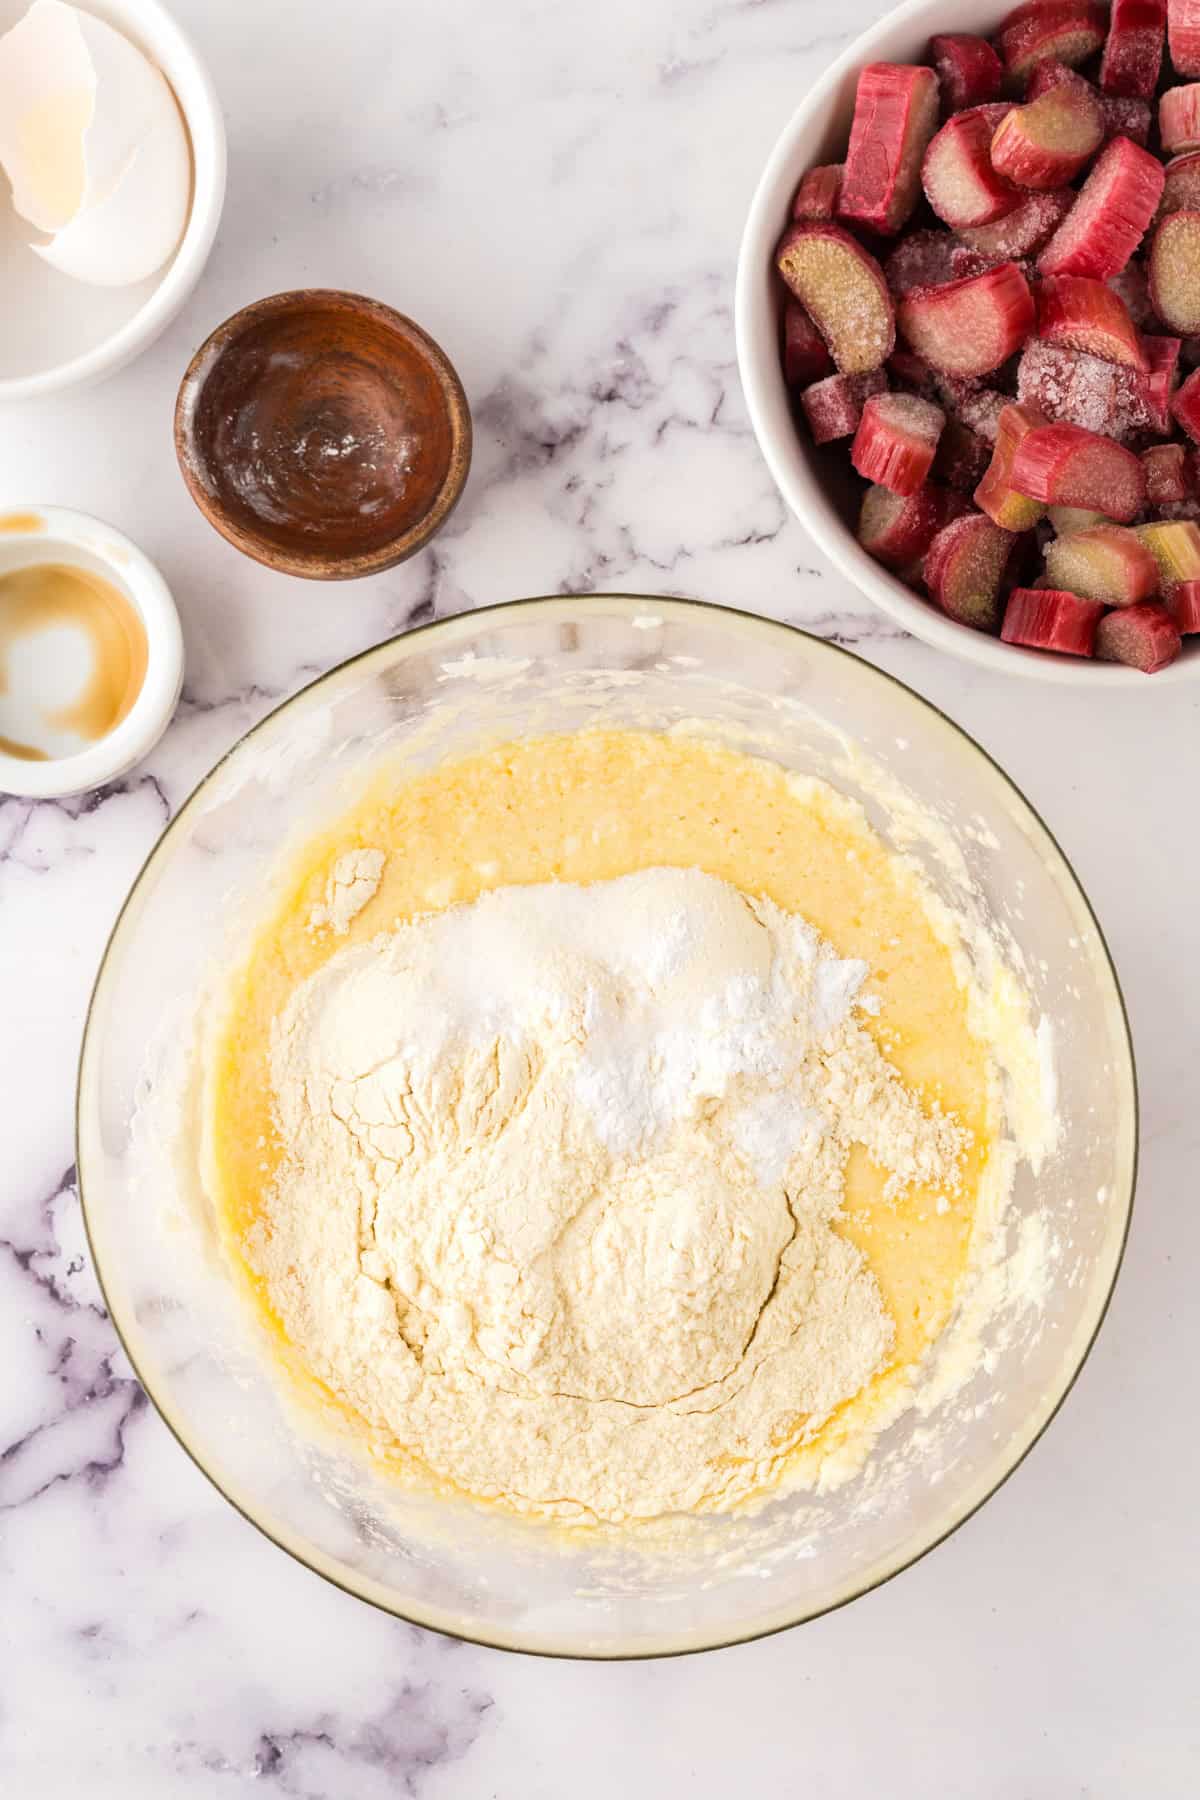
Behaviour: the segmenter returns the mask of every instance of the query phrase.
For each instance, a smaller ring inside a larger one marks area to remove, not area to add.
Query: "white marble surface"
[[[0,423],[0,507],[52,500],[108,516],[158,558],[181,603],[190,661],[179,717],[149,763],[113,789],[60,805],[0,802],[0,1793],[161,1800],[263,1791],[315,1800],[516,1796],[522,1800],[767,1792],[978,1800],[1183,1800],[1200,1780],[1195,1370],[1200,1359],[1197,1058],[1195,767],[1200,692],[1093,697],[983,676],[903,638],[827,568],[777,499],[749,435],[733,363],[730,288],[741,215],[775,130],[836,46],[874,12],[873,0],[828,7],[806,0],[441,0],[438,6],[345,0],[335,8],[276,0],[175,0],[210,62],[228,113],[232,172],[226,220],[209,271],[182,319],[143,361],[102,389],[9,412]],[[292,1563],[238,1518],[188,1462],[128,1376],[87,1265],[71,1168],[74,1061],[85,1000],[115,907],[167,817],[220,752],[277,699],[349,653],[431,614],[527,593],[595,586],[701,595],[780,615],[853,646],[939,702],[1005,764],[1058,833],[1098,908],[1125,982],[1140,1057],[1145,1129],[1140,1204],[1125,1269],[1100,1345],[1052,1432],[984,1513],[915,1570],[838,1615],[766,1643],[678,1663],[608,1667],[543,1663],[457,1646],[375,1614]],[[257,294],[310,282],[376,293],[424,321],[458,362],[477,417],[476,461],[464,502],[436,549],[383,579],[348,587],[307,586],[267,575],[223,545],[192,510],[172,460],[170,402],[188,353],[216,321]]]

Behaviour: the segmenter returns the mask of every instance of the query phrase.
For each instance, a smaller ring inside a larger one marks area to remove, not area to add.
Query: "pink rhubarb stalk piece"
[[[1037,428],[1024,435],[1015,452],[1011,480],[1017,491],[1043,503],[1097,509],[1118,523],[1130,523],[1143,508],[1145,497],[1145,475],[1138,456],[1108,438],[1076,426],[1059,424]]]
[[[859,375],[849,376],[838,374],[819,381],[802,392],[800,399],[813,441],[818,445],[853,436],[860,422],[863,404],[868,397],[886,390],[887,382],[882,369]]]
[[[1010,595],[1006,606],[1001,634],[1003,641],[1027,647],[1083,656],[1092,655],[1097,626],[1104,613],[1103,606],[1065,590],[1017,588]]]
[[[793,298],[789,297],[785,304],[782,325],[782,359],[785,379],[790,387],[806,387],[834,372],[834,365],[822,336],[804,308]]]
[[[1048,343],[1088,353],[1104,360],[1143,370],[1148,364],[1138,333],[1123,301],[1110,286],[1093,278],[1069,275],[1046,278],[1037,289],[1038,336]]]
[[[1200,76],[1200,0],[1167,0],[1168,26],[1168,41],[1172,65],[1178,75]]]
[[[1158,83],[1167,22],[1166,0],[1112,0],[1109,28],[1100,68],[1100,86],[1106,94],[1147,100],[1153,96]]]
[[[924,581],[931,598],[950,618],[975,629],[994,632],[999,626],[1002,608],[1001,595],[1004,578],[1017,541],[1011,533],[996,526],[984,513],[968,513],[946,525],[934,538],[924,561]]]
[[[1030,4],[1019,6],[1005,18],[998,34],[998,47],[1008,70],[1015,77],[1027,77],[1039,61],[1052,58],[1072,67],[1084,61],[1102,47],[1107,31],[1107,13],[1105,8],[1088,0],[1033,0]]]
[[[1078,95],[1088,97],[1101,113],[1105,144],[1116,136],[1125,135],[1143,148],[1148,142],[1154,114],[1150,101],[1134,97],[1102,93],[1077,72],[1056,61],[1049,60],[1038,63],[1030,78],[1026,94],[1027,101],[1033,101],[1051,89],[1064,86],[1073,89]]]
[[[922,168],[922,184],[931,208],[945,223],[957,229],[990,224],[1015,209],[1021,200],[1021,193],[994,170],[990,152],[994,133],[986,113],[992,109],[974,108],[953,115],[933,137],[925,153]]]
[[[1141,458],[1146,476],[1147,504],[1152,510],[1186,501],[1192,496],[1191,473],[1185,447],[1177,442],[1149,447],[1141,452]]]
[[[1164,151],[1173,156],[1200,148],[1200,81],[1167,89],[1159,100],[1159,133]]]
[[[1034,327],[1035,307],[1029,285],[1015,264],[1005,263],[981,275],[915,290],[899,300],[896,321],[906,341],[936,369],[950,375],[979,376],[992,372],[1018,350]]]
[[[1193,441],[1200,445],[1200,369],[1196,369],[1175,391],[1170,402],[1170,409],[1174,418]]]
[[[1108,613],[1100,622],[1096,630],[1093,653],[1098,659],[1122,663],[1147,673],[1157,672],[1175,660],[1181,650],[1181,636],[1175,621],[1165,606],[1150,601]]]
[[[1164,182],[1164,170],[1156,157],[1120,136],[1107,145],[1090,172],[1069,214],[1042,252],[1037,265],[1042,276],[1074,274],[1105,280],[1119,273],[1133,255],[1158,207]]]
[[[830,220],[836,216],[842,181],[842,164],[816,166],[802,177],[794,195],[791,216],[796,221]]]
[[[1166,436],[1170,429],[1171,403],[1176,381],[1181,344],[1179,338],[1162,335],[1143,335],[1141,342],[1147,361],[1146,373],[1132,376],[1133,390],[1129,397],[1129,413],[1131,429],[1148,431],[1160,436]]]
[[[860,374],[879,367],[891,352],[895,338],[895,317],[891,298],[880,265],[844,228],[831,222],[811,222],[789,225],[776,252],[776,265],[789,291],[798,299],[817,325],[841,374]]]
[[[1136,535],[1154,557],[1158,567],[1160,596],[1169,603],[1179,585],[1200,580],[1200,528],[1192,521],[1165,521],[1142,525],[1136,528]]]
[[[1004,68],[994,48],[984,38],[968,34],[937,34],[930,39],[928,59],[938,75],[943,105],[947,113],[954,113],[994,99],[999,95],[1004,77]]]
[[[1052,193],[1031,193],[1022,199],[1016,208],[1002,219],[990,225],[960,229],[960,235],[965,245],[983,255],[993,255],[1002,259],[1017,261],[1041,249],[1068,214],[1077,196],[1071,188],[1063,188]]]
[[[1193,151],[1175,157],[1166,165],[1163,194],[1158,211],[1159,218],[1180,210],[1200,210],[1200,151]]]
[[[1059,537],[1047,545],[1044,552],[1046,574],[1050,585],[1109,606],[1128,606],[1149,598],[1158,591],[1158,566],[1152,553],[1133,531],[1117,525],[1101,524]]]
[[[909,496],[902,496],[880,485],[872,485],[863,493],[857,534],[859,543],[875,560],[894,570],[901,570],[922,558],[945,521],[953,504],[953,496],[931,483]]]
[[[1183,636],[1200,632],[1200,580],[1178,583],[1167,603],[1177,628]]]
[[[1164,217],[1155,229],[1147,259],[1151,294],[1156,314],[1172,331],[1185,337],[1200,334],[1200,210],[1183,210]]]
[[[997,526],[1014,533],[1031,529],[1044,516],[1045,504],[1018,491],[1013,482],[1013,467],[1020,445],[1033,430],[1043,427],[1047,421],[1035,405],[1006,405],[1000,416],[997,435],[990,466],[974,493],[975,501]]]
[[[1100,147],[1106,133],[1102,110],[1084,83],[1053,87],[1025,106],[1014,108],[997,127],[991,142],[991,162],[1000,176],[1025,189],[1052,191],[1070,183]]]
[[[924,484],[930,472],[946,416],[939,406],[913,395],[885,393],[867,399],[851,450],[851,461],[858,474],[903,496],[914,495]]]
[[[881,235],[895,235],[908,220],[919,198],[921,161],[929,141],[937,127],[939,105],[938,78],[931,68],[877,62],[866,66],[860,74],[839,203],[840,218]]]

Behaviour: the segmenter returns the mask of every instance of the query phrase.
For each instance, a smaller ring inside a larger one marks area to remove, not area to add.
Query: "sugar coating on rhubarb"
[[[1127,139],[1117,137],[1100,153],[1067,217],[1041,253],[1037,267],[1043,275],[1077,274],[1106,279],[1120,272],[1135,251],[1157,209],[1165,180],[1163,168],[1156,158]]]
[[[981,513],[970,513],[946,525],[933,540],[924,563],[924,581],[931,597],[949,617],[976,630],[997,631],[1002,611],[1002,585],[1017,539]]]
[[[992,45],[984,38],[970,34],[952,33],[932,36],[929,46],[929,59],[939,78],[943,106],[947,113],[956,112],[999,96],[1004,77],[1004,67]]]
[[[945,421],[945,413],[936,404],[911,394],[884,393],[867,399],[852,447],[851,460],[855,470],[865,478],[904,496],[915,494],[924,483],[930,471]]]
[[[1031,4],[1020,6],[1005,17],[998,36],[998,47],[1012,76],[1027,76],[1040,60],[1053,58],[1069,66],[1080,64],[1102,47],[1107,31],[1107,13],[1103,7],[1086,0],[1032,0]]]
[[[925,153],[921,176],[925,194],[934,212],[947,224],[957,229],[985,225],[1002,218],[1020,203],[1021,193],[994,168],[991,151],[994,134],[987,114],[991,109],[975,108],[953,115],[933,137]]]
[[[1058,538],[1046,545],[1044,555],[1046,574],[1052,586],[1066,589],[1109,606],[1127,606],[1148,598],[1158,590],[1158,570],[1154,557],[1133,531],[1117,525],[1098,525]]]
[[[1158,119],[1160,137],[1164,150],[1172,155],[1200,149],[1200,82],[1168,89],[1160,98]]]
[[[1148,256],[1150,290],[1158,317],[1174,332],[1187,336],[1200,333],[1200,210],[1182,210],[1163,218],[1155,229]]]
[[[1093,652],[1097,659],[1122,663],[1147,673],[1155,673],[1173,662],[1181,650],[1181,637],[1177,626],[1166,606],[1151,602],[1144,603],[1109,613],[1098,622]]]
[[[937,369],[950,374],[980,376],[994,371],[1021,347],[1033,326],[1036,312],[1028,282],[1014,264],[1008,262],[982,275],[912,292],[899,300],[896,323],[909,344]]]
[[[1101,88],[1110,96],[1148,99],[1153,95],[1158,84],[1167,24],[1166,0],[1112,0],[1108,33],[1102,57],[1099,78]]]
[[[1103,360],[1142,370],[1146,369],[1146,356],[1136,327],[1122,299],[1110,285],[1091,277],[1065,275],[1046,278],[1037,289],[1038,335],[1045,342],[1084,352]]]
[[[1100,146],[1106,132],[1103,112],[1084,84],[1054,87],[1023,107],[1014,108],[998,126],[991,143],[991,160],[996,171],[1022,188],[1051,192],[1071,182]]]
[[[828,223],[808,222],[792,225],[782,238],[777,254],[777,266],[788,288],[807,310],[823,336],[840,373],[859,374],[877,368],[892,351],[895,335],[894,311],[883,274],[876,260],[842,227]]]

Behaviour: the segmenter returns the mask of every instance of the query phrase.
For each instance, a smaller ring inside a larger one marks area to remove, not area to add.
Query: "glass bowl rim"
[[[941,708],[895,676],[848,649],[787,622],[724,604],[685,597],[602,591],[582,594],[561,593],[517,598],[447,615],[392,635],[340,661],[281,700],[225,750],[192,789],[144,857],[108,933],[88,1001],[78,1055],[75,1104],[76,1177],[86,1240],[106,1312],[135,1376],[170,1435],[221,1496],[249,1525],[300,1565],[349,1596],[403,1622],[482,1648],[556,1660],[613,1662],[661,1660],[724,1649],[764,1639],[828,1616],[890,1582],[925,1558],[957,1532],[998,1493],[1042,1439],[1077,1383],[1107,1316],[1128,1245],[1139,1168],[1140,1104],[1135,1057],[1127,1007],[1108,941],[1074,867],[1042,815],[992,755]],[[770,636],[802,639],[820,656],[846,659],[893,687],[959,737],[1011,793],[1043,837],[1093,927],[1117,1005],[1132,1116],[1128,1184],[1120,1239],[1109,1284],[1076,1362],[1045,1418],[996,1481],[929,1541],[831,1603],[788,1619],[703,1642],[654,1649],[570,1649],[531,1644],[455,1627],[413,1605],[409,1611],[359,1590],[283,1539],[222,1484],[184,1434],[143,1373],[131,1344],[132,1335],[111,1304],[89,1216],[81,1141],[81,1115],[96,1005],[112,960],[122,943],[124,924],[134,900],[177,829],[232,758],[285,712],[313,698],[319,689],[352,669],[389,660],[399,646],[517,610],[529,613],[565,613],[590,604],[615,605],[634,616],[642,611],[722,616],[734,626]]]

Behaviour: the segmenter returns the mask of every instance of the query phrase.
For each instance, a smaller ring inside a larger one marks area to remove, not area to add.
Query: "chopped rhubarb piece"
[[[1097,151],[1106,133],[1102,110],[1084,83],[1053,87],[1023,107],[1014,108],[998,126],[991,143],[991,161],[997,172],[1019,186],[1040,191],[1052,191],[1069,183]]]
[[[984,513],[969,513],[947,524],[934,538],[924,561],[924,580],[931,598],[948,616],[965,625],[984,631],[995,631],[1000,624],[1002,583],[1017,541],[1011,533],[998,527]]]
[[[1001,220],[989,225],[962,229],[960,233],[964,243],[982,255],[1017,261],[1040,250],[1064,220],[1077,197],[1072,189],[1064,188],[1052,193],[1031,193],[1011,212]]]
[[[1200,369],[1196,369],[1174,393],[1170,402],[1171,413],[1184,430],[1196,443],[1200,443]]]
[[[1105,280],[1121,271],[1134,253],[1158,206],[1164,181],[1164,170],[1156,158],[1127,139],[1118,137],[1100,155],[1069,214],[1040,255],[1038,266],[1043,276],[1062,274],[1086,275]]]
[[[930,471],[946,416],[940,407],[913,395],[885,393],[867,399],[851,450],[851,461],[858,474],[903,496],[913,495],[923,486]]]
[[[799,302],[789,297],[784,308],[782,327],[782,357],[785,380],[791,387],[806,387],[832,373],[834,366],[823,338],[808,314]]]
[[[1104,613],[1103,606],[1067,591],[1050,588],[1016,588],[1008,598],[1001,633],[1003,641],[1032,648],[1084,656],[1092,655],[1097,626]]]
[[[1177,74],[1200,77],[1200,0],[1167,0],[1168,26],[1168,39],[1171,61]]]
[[[959,420],[951,418],[947,420],[933,464],[933,473],[951,489],[966,494],[972,494],[986,472],[991,460],[992,448],[986,439]]]
[[[992,388],[980,387],[957,393],[952,406],[956,418],[985,441],[990,446],[994,446],[998,436],[1000,417],[1011,401],[1009,396]]]
[[[1029,340],[1019,362],[1016,391],[1020,402],[1039,406],[1048,422],[1073,424],[1119,439],[1128,436],[1131,429],[1124,400],[1129,378],[1121,367],[1090,355],[1054,346],[1038,338]]]
[[[1027,100],[1032,101],[1053,88],[1065,86],[1090,99],[1100,110],[1103,126],[1103,139],[1105,143],[1117,136],[1127,136],[1140,146],[1148,144],[1154,113],[1148,100],[1102,93],[1077,72],[1054,60],[1047,60],[1038,64],[1031,75],[1027,90]]]
[[[1159,131],[1163,149],[1170,155],[1200,149],[1200,83],[1193,83],[1171,88],[1164,92],[1159,101]]]
[[[928,58],[938,75],[943,104],[947,113],[955,113],[996,98],[1000,92],[1004,74],[1003,66],[994,48],[984,38],[968,34],[936,34],[930,41]]]
[[[858,526],[858,542],[874,559],[895,570],[900,570],[922,558],[945,521],[950,497],[935,485],[927,485],[911,496],[901,496],[881,485],[872,485],[864,492]]]
[[[918,288],[940,285],[953,278],[953,259],[958,247],[951,233],[941,230],[922,230],[911,233],[902,239],[889,254],[883,266],[888,287],[895,296],[900,297]]]
[[[1041,502],[1021,493],[1013,483],[1013,467],[1020,444],[1034,430],[1044,426],[1045,420],[1037,408],[1031,405],[1009,405],[1000,414],[998,433],[990,465],[974,494],[975,501],[997,526],[1014,533],[1031,529],[1045,513],[1045,507]]]
[[[1128,523],[1140,513],[1145,499],[1145,475],[1138,457],[1111,439],[1073,425],[1055,424],[1028,431],[1017,446],[1012,468],[1012,481],[1017,491],[1046,504],[1066,505],[1098,509],[1119,523]]]
[[[1094,654],[1098,659],[1119,662],[1147,673],[1157,672],[1175,660],[1181,649],[1180,630],[1165,606],[1150,601],[1110,613],[1100,621],[1095,634]]]
[[[1193,151],[1173,158],[1166,166],[1163,194],[1158,211],[1159,218],[1180,210],[1200,210],[1200,151]]]
[[[1069,275],[1046,278],[1037,289],[1038,337],[1051,344],[1084,352],[1110,362],[1145,370],[1146,360],[1137,331],[1123,301],[1110,286],[1093,278]]]
[[[855,376],[833,375],[803,390],[800,398],[813,440],[817,445],[853,436],[859,424],[865,399],[886,389],[886,378],[881,369]]]
[[[1047,520],[1056,535],[1060,537],[1067,536],[1101,525],[1107,525],[1113,523],[1102,514],[1094,510],[1058,506],[1048,508]]]
[[[1180,584],[1200,580],[1200,527],[1193,520],[1147,523],[1136,528],[1136,534],[1153,555],[1158,566],[1160,596],[1169,603]]]
[[[1032,0],[1031,4],[1021,5],[1006,17],[999,32],[998,46],[1009,72],[1016,77],[1027,76],[1040,60],[1053,58],[1069,66],[1080,64],[1102,47],[1107,32],[1107,15],[1104,7],[1087,0]]]
[[[833,219],[836,215],[842,182],[842,165],[835,164],[815,167],[803,176],[796,190],[792,206],[792,219],[799,221],[816,221]]]
[[[954,114],[933,137],[925,153],[922,168],[922,184],[931,208],[945,223],[958,229],[992,223],[1009,213],[1020,203],[1021,195],[1013,185],[996,172],[990,154],[993,132],[986,114],[990,109],[976,108]]]
[[[1112,0],[1109,28],[1100,68],[1100,86],[1108,95],[1150,99],[1157,87],[1163,51],[1167,16],[1166,0]]]
[[[937,75],[928,68],[877,62],[866,66],[859,75],[854,113],[842,181],[839,217],[883,235],[894,235],[907,222],[919,198],[921,162],[927,145],[937,127],[939,103]]]
[[[894,346],[895,322],[892,302],[881,269],[873,257],[842,226],[825,222],[793,223],[785,232],[776,254],[776,263],[786,285],[815,321],[841,374],[859,374],[879,367]]]
[[[1188,336],[1200,333],[1200,210],[1186,210],[1167,215],[1156,227],[1148,255],[1150,288],[1156,314],[1172,331]]]
[[[1128,606],[1148,598],[1158,590],[1158,569],[1154,556],[1133,531],[1117,525],[1103,524],[1061,537],[1045,547],[1045,568],[1050,585],[1111,606]]]
[[[1141,458],[1146,475],[1147,505],[1154,509],[1186,501],[1192,496],[1191,477],[1185,447],[1177,442],[1149,447],[1141,452]]]
[[[957,280],[988,273],[1006,263],[1016,267],[1027,281],[1034,279],[1036,272],[1031,263],[1025,260],[1015,261],[1011,258],[985,254],[961,244],[954,252],[951,261],[951,273],[948,279]]]
[[[981,275],[911,292],[899,301],[896,320],[907,342],[935,368],[945,373],[970,376],[987,374],[996,369],[1020,348],[1034,325],[1035,309],[1029,285],[1014,264],[1006,263]]]
[[[1170,595],[1167,605],[1178,631],[1184,636],[1200,632],[1200,580],[1178,583]]]

